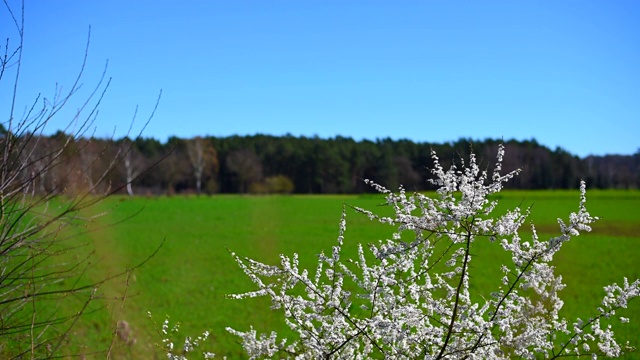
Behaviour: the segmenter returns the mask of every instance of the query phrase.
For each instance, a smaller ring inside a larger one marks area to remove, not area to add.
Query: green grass
[[[258,197],[221,195],[209,197],[110,198],[100,206],[110,212],[99,221],[103,225],[134,217],[116,225],[99,229],[79,238],[90,245],[87,250],[95,250],[94,265],[88,275],[96,280],[134,265],[143,260],[165,241],[158,254],[134,273],[127,287],[123,280],[108,283],[99,290],[106,300],[100,303],[103,307],[84,319],[71,338],[70,348],[88,352],[108,347],[113,326],[118,319],[129,322],[138,342],[130,347],[116,340],[115,358],[153,358],[152,354],[162,354],[155,345],[161,341],[157,333],[166,314],[174,322],[181,322],[180,335],[196,336],[206,329],[213,333],[205,348],[232,358],[245,358],[235,338],[224,330],[228,325],[243,331],[251,326],[263,332],[285,328],[279,311],[270,311],[268,299],[228,300],[224,295],[253,290],[252,284],[235,264],[228,250],[268,263],[277,263],[279,254],[299,253],[302,266],[314,271],[318,252],[330,250],[335,243],[343,202],[380,212],[390,210],[379,206],[383,199],[379,196],[268,196]],[[584,311],[596,308],[603,294],[602,287],[612,282],[621,282],[623,275],[633,279],[640,278],[640,245],[640,191],[589,191],[587,205],[592,214],[603,218],[594,227],[593,233],[579,236],[566,244],[554,261],[568,287],[560,294],[566,300],[565,313],[572,317],[594,314]],[[507,191],[500,194],[501,210],[517,206],[532,206],[532,218],[542,237],[557,234],[557,217],[567,219],[570,212],[578,210],[578,191]],[[500,258],[495,246],[484,243],[474,249],[472,286],[481,289],[492,287]],[[349,209],[347,215],[346,243],[371,242],[389,236],[393,228],[375,223]],[[623,337],[634,341],[640,331],[640,301],[635,301],[626,313],[633,321],[618,329]],[[146,316],[151,311],[156,325]],[[126,301],[117,300],[126,294]]]

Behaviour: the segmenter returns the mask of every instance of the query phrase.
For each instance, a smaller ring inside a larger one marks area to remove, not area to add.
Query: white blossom
[[[180,349],[176,349],[172,338],[179,332],[179,323],[177,323],[169,330],[170,323],[168,315],[163,322],[159,333],[162,343],[161,347],[165,352],[166,355],[169,360],[188,360],[187,355],[196,351],[197,348],[208,339],[210,333],[209,331],[205,331],[199,336],[194,339],[190,336],[186,336]],[[204,351],[201,356],[205,359],[211,359],[215,357],[215,353]],[[152,314],[148,310],[147,314],[150,319],[152,319]]]
[[[232,254],[239,266],[258,288],[254,291],[230,296],[235,299],[259,296],[270,297],[274,309],[283,309],[286,323],[297,336],[291,339],[280,339],[276,333],[257,334],[255,330],[242,331],[229,327],[228,331],[240,337],[249,358],[271,358],[290,357],[300,359],[334,358],[355,359],[377,358],[412,359],[506,359],[517,357],[528,359],[585,355],[617,357],[626,349],[616,342],[612,328],[607,322],[617,309],[627,307],[628,301],[639,295],[640,282],[624,279],[622,287],[615,284],[606,287],[601,307],[589,315],[589,320],[569,320],[559,316],[564,303],[558,295],[564,286],[551,261],[565,242],[585,231],[590,231],[595,220],[586,209],[586,185],[581,181],[578,211],[570,214],[567,221],[559,219],[559,235],[550,239],[540,239],[532,224],[532,235],[521,238],[519,228],[528,221],[530,209],[513,208],[502,215],[493,214],[499,200],[489,197],[501,191],[504,184],[518,174],[519,170],[502,174],[504,147],[500,145],[491,177],[478,163],[475,154],[446,170],[440,164],[434,151],[431,183],[439,186],[434,196],[419,194],[408,195],[402,187],[396,194],[369,180],[364,181],[384,195],[395,215],[383,217],[364,209],[352,208],[373,220],[394,226],[395,230],[390,238],[366,245],[358,244],[357,256],[347,259],[342,250],[346,237],[346,208],[342,212],[337,243],[328,255],[320,254],[314,275],[299,267],[297,255],[281,255],[279,265],[268,265]],[[479,242],[488,242],[508,253],[512,262],[495,265],[502,275],[495,279],[495,289],[486,289],[490,297],[474,296],[469,283],[473,270],[474,246]]]

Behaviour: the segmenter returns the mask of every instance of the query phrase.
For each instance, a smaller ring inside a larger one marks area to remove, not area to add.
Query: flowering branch
[[[378,184],[365,180],[372,187],[386,196],[386,202],[394,211],[393,216],[380,216],[368,210],[351,207],[371,219],[397,228],[390,238],[369,245],[368,252],[358,243],[357,257],[342,259],[347,209],[343,207],[338,240],[330,255],[320,254],[315,274],[299,269],[297,253],[290,257],[281,254],[279,266],[268,265],[232,254],[239,266],[257,287],[256,291],[229,296],[235,299],[268,295],[274,309],[283,308],[286,323],[297,335],[294,340],[278,339],[277,334],[259,335],[252,329],[246,332],[228,328],[230,332],[240,337],[250,358],[273,357],[284,354],[298,358],[362,358],[377,357],[405,359],[415,358],[438,359],[524,358],[578,356],[586,354],[616,357],[623,354],[623,348],[616,342],[610,325],[603,330],[601,322],[640,294],[640,281],[608,286],[598,315],[585,323],[579,319],[569,328],[570,322],[558,314],[564,303],[557,294],[564,288],[561,276],[554,274],[553,256],[572,237],[591,230],[590,224],[597,220],[586,209],[586,187],[582,181],[578,213],[570,213],[568,224],[559,219],[560,235],[548,240],[540,240],[533,224],[531,240],[521,239],[519,230],[529,217],[529,209],[514,208],[501,215],[493,214],[499,200],[489,198],[500,191],[520,170],[501,174],[504,147],[500,145],[493,173],[481,169],[473,152],[465,165],[464,160],[445,171],[435,153],[432,183],[438,187],[434,197],[418,193],[408,196],[402,186],[397,194]],[[469,286],[473,250],[478,241],[491,243],[509,254],[512,262],[499,266],[504,275],[496,283],[497,288],[488,299],[477,301]]]

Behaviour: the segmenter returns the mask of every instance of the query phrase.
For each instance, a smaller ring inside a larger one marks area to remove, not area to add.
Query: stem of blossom
[[[512,291],[513,291],[521,278],[529,267],[537,257],[533,256],[527,263],[510,287],[509,289],[498,303],[495,310],[494,314],[490,317],[489,323],[493,322],[498,313],[499,309]],[[485,334],[481,334],[480,336],[472,348],[470,352],[471,354],[476,350],[483,339]],[[494,324],[491,330],[492,332],[498,324]],[[463,358],[464,360],[470,356],[468,355]]]
[[[326,355],[326,358],[329,359],[332,355],[338,351],[343,347],[349,342],[353,339],[362,334],[364,330],[362,329],[355,334],[354,334],[344,341],[342,344]]]
[[[352,336],[344,342],[337,348],[341,348],[345,345],[355,337],[361,334],[365,336],[374,347],[379,350],[382,355],[386,355],[383,349],[366,333],[364,328],[360,328],[354,320],[338,306],[334,305],[335,306],[331,306],[332,309],[339,312],[358,332],[355,336]],[[327,302],[327,298],[324,294],[319,291],[308,282],[301,278],[299,278],[306,286],[318,296],[323,299],[326,304]],[[332,279],[333,283],[332,288],[332,295],[335,287],[335,271]],[[298,323],[302,325],[306,329],[308,328],[298,319],[294,317]],[[318,337],[314,335],[312,330],[307,330],[307,332],[316,338]],[[322,341],[317,340],[319,345]]]
[[[568,355],[562,355],[566,348],[571,342],[571,341],[579,334],[574,332],[573,336],[567,341],[565,343],[559,351],[558,354],[554,354],[554,356],[550,359],[555,359],[559,357],[563,357]],[[599,319],[603,318],[607,314],[601,314],[591,319],[584,324],[580,329],[583,330],[589,326],[594,322]],[[619,307],[615,307],[617,308],[611,310],[615,310],[619,309]]]
[[[454,306],[450,323],[448,327],[447,335],[444,343],[436,359],[441,359],[443,356],[450,340],[451,336],[453,332],[453,326],[455,322],[457,315],[458,307],[460,299],[460,294],[463,283],[464,283],[465,275],[467,272],[467,268],[469,256],[470,246],[472,235],[470,229],[467,229],[466,242],[465,252],[460,280],[457,287],[455,298]],[[471,225],[474,221],[472,218]]]
[[[374,314],[375,316],[374,310],[376,306],[377,295],[377,291],[374,291],[371,308],[370,314],[370,318],[373,318]],[[381,275],[377,278],[376,283],[376,289],[380,283],[380,280],[382,275]]]
[[[342,316],[358,330],[358,334],[362,334],[363,335],[369,340],[371,344],[379,350],[382,355],[386,355],[383,349],[366,333],[364,329],[362,329],[352,320],[348,314],[343,311],[338,307],[334,307],[334,309],[338,311]],[[351,337],[341,345],[340,344],[340,348],[350,341],[354,337]]]
[[[454,243],[452,241],[447,248],[443,251],[439,258],[432,262],[430,266],[426,267],[421,266],[422,270],[417,273],[413,278],[410,278],[410,280],[413,280],[418,278],[428,273],[439,263],[444,259],[445,255],[449,253],[450,249],[453,247]],[[434,232],[432,232],[424,240],[428,239],[430,236],[434,234]],[[424,263],[426,263],[429,259],[429,257],[425,257]],[[430,253],[433,254],[433,251]]]

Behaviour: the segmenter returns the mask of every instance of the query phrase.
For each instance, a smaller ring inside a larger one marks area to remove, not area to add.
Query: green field
[[[235,338],[224,330],[227,326],[246,331],[251,324],[259,331],[282,330],[284,325],[279,312],[270,310],[267,299],[229,300],[224,295],[252,290],[252,285],[234,262],[228,250],[268,263],[277,263],[279,253],[300,253],[301,265],[315,270],[317,252],[330,250],[338,234],[338,224],[343,203],[388,213],[388,208],[378,206],[382,201],[381,196],[263,196],[259,197],[221,195],[209,197],[110,198],[100,206],[110,212],[92,228],[100,228],[76,239],[89,244],[85,251],[95,250],[94,263],[87,275],[97,280],[135,265],[150,254],[165,240],[161,250],[131,277],[127,287],[123,278],[100,287],[104,307],[85,317],[75,330],[68,348],[86,354],[109,347],[115,322],[124,319],[130,324],[137,342],[132,347],[116,340],[115,358],[164,358],[157,345],[161,339],[157,333],[166,314],[173,322],[181,322],[181,328],[176,340],[185,335],[197,336],[205,329],[213,334],[203,348],[231,358],[245,358]],[[602,218],[594,227],[594,232],[570,240],[555,258],[558,273],[562,274],[567,287],[561,294],[567,315],[587,317],[595,313],[583,311],[596,308],[603,294],[602,287],[612,282],[621,282],[624,275],[633,280],[640,277],[640,191],[589,191],[587,205],[591,213]],[[501,193],[501,209],[532,205],[532,219],[542,236],[557,235],[557,217],[566,219],[571,211],[577,211],[579,199],[578,191],[506,191]],[[347,209],[346,243],[371,242],[392,234],[390,227],[371,222],[364,216]],[[471,285],[478,289],[490,288],[492,275],[496,273],[501,250],[494,244],[478,244]],[[621,336],[634,341],[640,333],[640,301],[634,301],[624,314],[633,320],[619,329]],[[147,317],[147,311],[153,312],[153,322]],[[99,224],[119,223],[105,228]],[[126,301],[116,300],[124,296]]]

